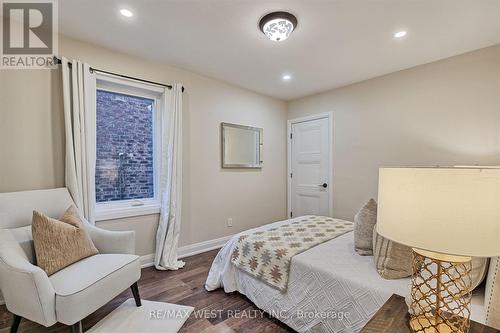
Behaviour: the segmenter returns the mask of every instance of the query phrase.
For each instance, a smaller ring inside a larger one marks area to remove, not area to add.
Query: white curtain
[[[70,63],[66,58],[62,58],[63,97],[65,126],[66,147],[65,166],[65,179],[66,185],[75,203],[89,222],[94,223],[95,191],[96,140],[96,81],[95,74],[91,73],[89,64],[74,60]]]
[[[160,220],[156,238],[155,267],[160,270],[176,270],[183,267],[185,263],[177,259],[177,251],[179,235],[180,234],[182,197],[182,85],[178,84],[174,84],[171,90],[165,89],[164,105],[161,120],[162,146],[160,176],[161,205]]]

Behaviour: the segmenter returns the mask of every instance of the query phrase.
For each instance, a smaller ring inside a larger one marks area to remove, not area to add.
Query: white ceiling
[[[288,100],[330,89],[488,46],[500,43],[500,0],[232,0],[59,0],[60,32],[68,36],[102,45],[116,50],[190,70],[268,95]],[[288,10],[298,17],[298,27],[287,41],[277,43],[269,40],[257,29],[260,16],[275,10]],[[135,12],[130,20],[120,16],[119,9],[125,7]],[[408,34],[403,40],[393,40],[393,32],[407,30]],[[282,73],[289,73],[294,77],[288,83],[281,80]]]

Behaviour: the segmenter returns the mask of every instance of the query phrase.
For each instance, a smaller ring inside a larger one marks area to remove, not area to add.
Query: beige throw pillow
[[[374,226],[373,235],[373,240],[374,262],[379,275],[385,279],[395,279],[404,278],[412,275],[412,250],[411,248],[392,241],[378,234]]]
[[[360,255],[364,256],[373,255],[373,230],[377,220],[377,204],[374,199],[370,199],[357,213],[354,218],[354,239],[355,251]]]
[[[475,290],[484,280],[485,279],[487,274],[488,274],[489,262],[489,258],[476,257],[472,257],[472,269],[470,274],[471,276],[472,283],[471,290]]]
[[[73,206],[70,206],[59,220],[54,219],[33,210],[32,231],[33,239],[37,263],[49,276],[62,269],[80,260],[98,253],[88,233],[84,228],[83,222],[79,217],[77,209]]]

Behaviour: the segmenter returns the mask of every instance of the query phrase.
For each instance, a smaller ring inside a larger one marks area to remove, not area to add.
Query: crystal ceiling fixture
[[[270,40],[278,42],[286,40],[297,26],[297,18],[292,14],[287,12],[279,11],[270,13],[261,18],[259,25],[260,29]]]
[[[129,10],[124,8],[120,10],[121,15],[128,18],[133,16],[133,12],[132,12]]]
[[[405,31],[398,31],[400,32],[396,32],[394,35],[394,38],[401,38],[406,36],[407,34],[407,32]]]

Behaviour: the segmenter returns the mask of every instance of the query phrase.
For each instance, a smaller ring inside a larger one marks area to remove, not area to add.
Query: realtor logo
[[[53,56],[57,53],[57,5],[56,0],[33,0],[29,1],[9,0],[4,0],[2,3],[2,16],[1,14],[2,24],[1,42],[2,48],[0,68],[52,68],[54,64]]]

